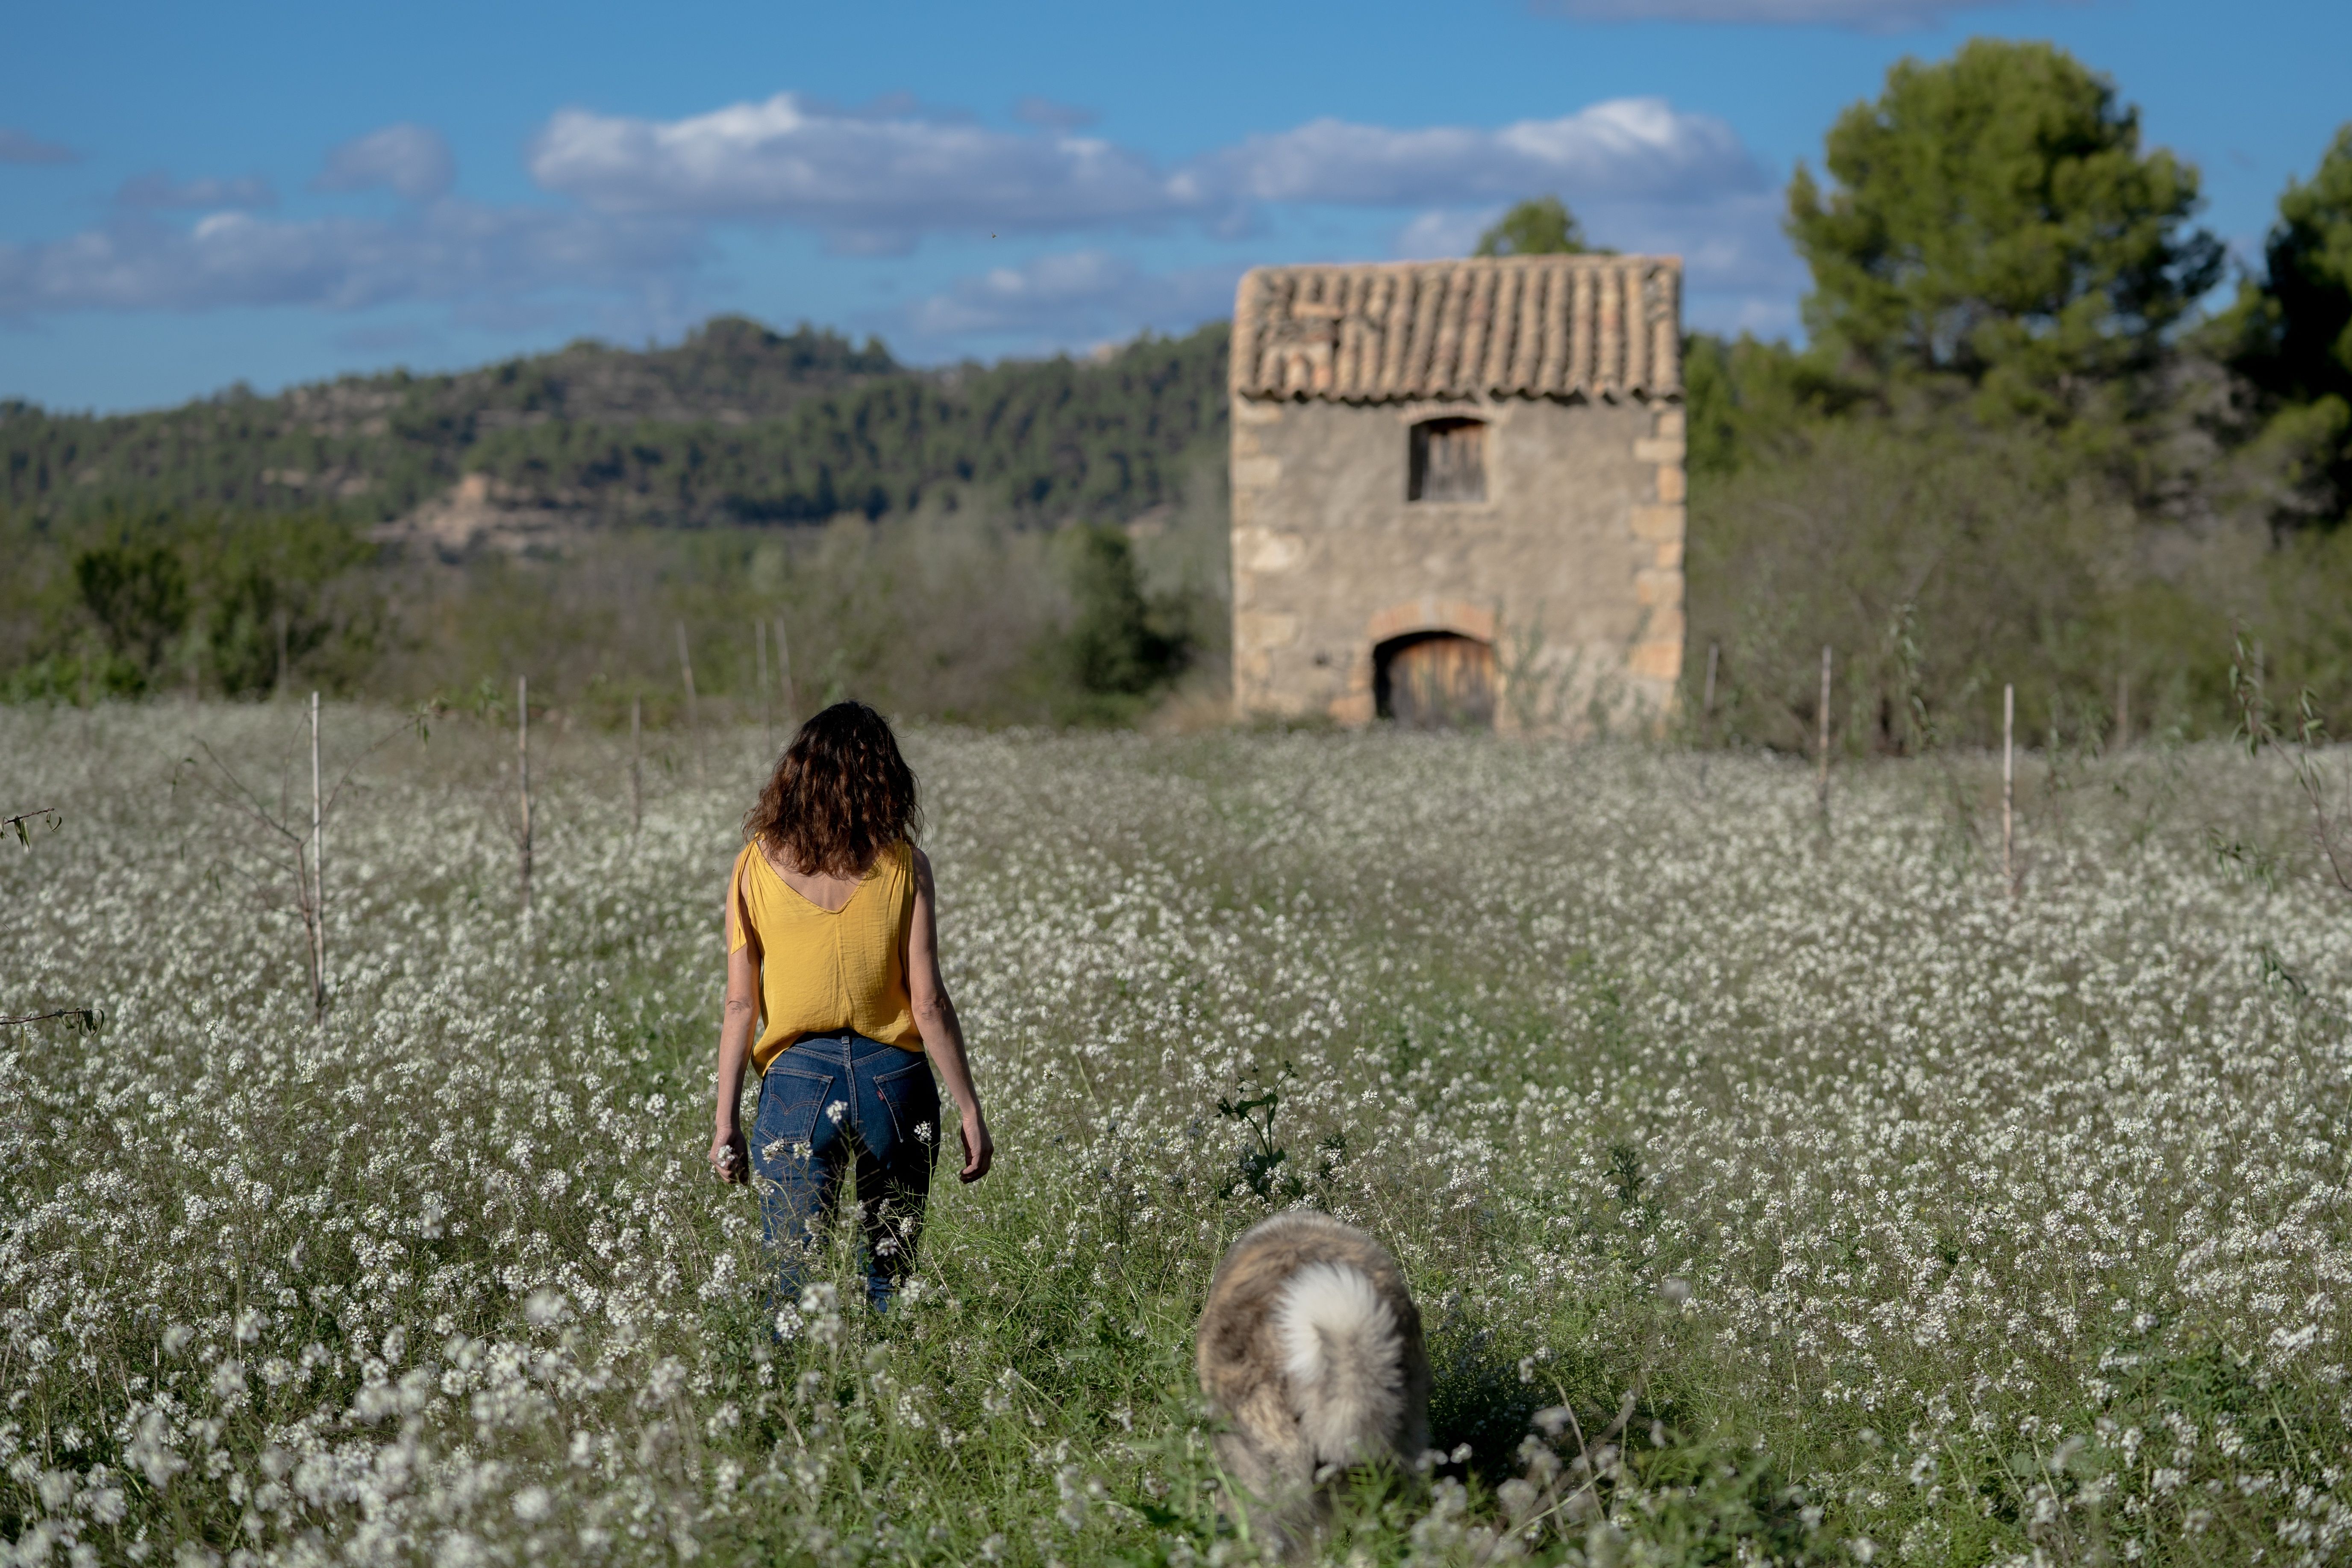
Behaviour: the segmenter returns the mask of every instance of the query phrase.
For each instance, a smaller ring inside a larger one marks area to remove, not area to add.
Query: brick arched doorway
[[[1421,631],[1392,637],[1377,645],[1374,651],[1374,692],[1377,715],[1411,728],[1492,729],[1495,716],[1496,671],[1491,643],[1449,631]]]

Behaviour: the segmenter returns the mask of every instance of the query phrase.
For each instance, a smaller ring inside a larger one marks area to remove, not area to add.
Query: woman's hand
[[[748,1181],[750,1172],[746,1137],[740,1128],[730,1129],[721,1127],[716,1131],[709,1156],[712,1169],[721,1181],[730,1184],[740,1184]]]
[[[961,1182],[967,1184],[978,1181],[987,1173],[992,1163],[993,1144],[982,1115],[976,1105],[961,1113],[961,1128],[966,1161],[959,1175]]]

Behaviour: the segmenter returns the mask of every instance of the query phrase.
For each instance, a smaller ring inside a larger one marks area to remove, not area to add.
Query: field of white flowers
[[[707,1173],[719,889],[763,750],[748,731],[654,755],[633,831],[626,741],[541,726],[534,917],[519,919],[509,743],[465,720],[360,757],[327,834],[331,1009],[316,1026],[285,843],[227,795],[230,773],[307,829],[308,773],[292,710],[159,708],[0,714],[0,816],[53,805],[60,825],[0,852],[0,1014],[95,1005],[97,1033],[58,1020],[0,1030],[0,1524],[15,1563],[1245,1562],[1255,1539],[1221,1513],[1189,1361],[1192,1317],[1221,1247],[1273,1207],[1312,1203],[1371,1227],[1403,1258],[1431,1330],[1442,1466],[1357,1493],[1328,1550],[1333,1562],[2301,1563],[2341,1558],[2352,1535],[2351,1243],[2352,895],[2318,879],[2292,776],[2268,757],[2160,748],[2026,770],[2019,894],[2001,880],[1994,776],[1980,759],[1852,768],[1818,814],[1809,769],[1786,760],[1408,736],[1042,737],[918,731],[948,963],[1000,1145],[994,1175],[938,1189],[917,1289],[880,1321],[820,1287],[777,1318],[761,1289],[753,1197]],[[328,771],[339,774],[394,716],[331,708]]]

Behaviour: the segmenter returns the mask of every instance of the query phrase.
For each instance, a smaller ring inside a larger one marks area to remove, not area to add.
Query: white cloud
[[[1100,117],[1097,110],[1082,107],[1065,104],[1033,93],[1016,100],[1013,109],[1014,117],[1025,123],[1057,131],[1082,129],[1097,123]]]
[[[692,231],[672,224],[620,221],[525,207],[493,208],[445,199],[393,222],[347,218],[285,222],[232,211],[210,213],[186,229],[136,216],[56,241],[0,245],[0,319],[79,310],[201,310],[236,306],[291,306],[352,310],[404,300],[459,303],[504,300],[560,289],[633,289],[690,261],[699,244]]]
[[[1559,191],[1575,200],[1612,194],[1696,201],[1760,187],[1764,176],[1727,124],[1652,98],[1612,100],[1559,119],[1524,121],[1495,130],[1456,126],[1400,130],[1328,119],[1241,142],[1170,169],[1109,141],[1068,131],[1077,110],[1026,100],[1018,112],[1045,131],[1005,132],[904,103],[847,112],[790,92],[670,122],[567,110],[551,118],[534,145],[530,168],[541,184],[604,211],[793,223],[817,229],[837,252],[900,254],[927,234],[1049,233],[1129,226],[1194,216],[1229,234],[1250,204],[1409,206]]]
[[[1582,20],[1607,21],[1667,21],[1774,26],[1830,26],[1882,34],[1916,30],[1936,26],[1949,13],[2010,4],[2014,0],[1539,0],[1535,8]]]
[[[1590,243],[1624,252],[1676,255],[1684,261],[1686,319],[1695,326],[1724,331],[1768,324],[1775,333],[1793,330],[1793,300],[1806,286],[1807,275],[1781,229],[1782,200],[1777,192],[1730,193],[1706,202],[1607,198],[1571,205]],[[1506,203],[1472,207],[1436,207],[1419,213],[1400,227],[1391,242],[1391,253],[1400,258],[1430,259],[1469,255],[1480,234],[1506,210]]]
[[[125,206],[161,209],[251,209],[276,205],[277,193],[267,179],[256,175],[232,179],[201,178],[180,184],[159,171],[133,177],[120,187],[115,201]]]
[[[838,250],[871,254],[903,253],[925,232],[1042,232],[1152,221],[1199,208],[1202,195],[1190,174],[1164,173],[1145,157],[1103,140],[1065,132],[1013,133],[908,108],[897,112],[845,113],[790,92],[666,122],[568,110],[551,118],[531,151],[530,170],[541,185],[607,212],[674,214],[706,219],[785,220],[814,226]]]
[[[333,150],[314,186],[330,192],[387,188],[406,200],[381,216],[281,218],[254,213],[275,196],[262,179],[173,181],[157,173],[127,183],[108,223],[51,241],[0,243],[0,319],[68,310],[283,306],[347,311],[403,300],[436,304],[457,321],[576,320],[583,311],[684,321],[714,233],[730,224],[788,223],[814,230],[836,252],[900,253],[927,235],[1118,234],[1185,222],[1231,238],[1257,208],[1353,208],[1392,214],[1396,255],[1461,255],[1507,202],[1551,191],[1570,201],[1597,244],[1684,254],[1696,302],[1793,298],[1802,280],[1781,237],[1772,183],[1726,123],[1654,98],[1612,100],[1566,116],[1500,126],[1386,127],[1325,119],[1226,146],[1176,165],[1069,129],[1083,112],[1037,100],[1015,110],[1038,130],[1003,130],[900,98],[845,110],[789,93],[668,122],[567,110],[551,118],[529,153],[529,170],[557,202],[490,207],[450,196],[456,163],[441,136],[424,125],[392,124]],[[1177,331],[1227,311],[1239,263],[1155,273],[1100,240],[967,277],[892,315],[891,331],[948,353],[960,342],[1066,347],[1156,327]],[[1249,259],[1284,260],[1297,247],[1268,245]]]
[[[1502,203],[1472,209],[1435,208],[1418,214],[1399,231],[1391,245],[1391,256],[1401,259],[1438,259],[1468,256],[1485,229],[1491,226],[1507,208]]]
[[[421,202],[445,194],[455,183],[455,162],[446,141],[434,129],[412,123],[395,123],[344,143],[331,152],[312,188],[331,192],[351,192],[386,187],[405,199]]]
[[[1125,339],[1146,328],[1174,333],[1230,313],[1240,266],[1200,268],[1163,274],[1148,273],[1129,258],[1097,249],[1046,255],[956,281],[944,291],[914,304],[898,317],[898,323],[918,344],[976,337],[1016,339],[1028,347],[1060,348],[1111,338]]]
[[[0,125],[0,163],[28,165],[75,163],[80,161],[81,155],[70,147],[44,141],[20,129]]]
[[[1495,130],[1456,126],[1401,130],[1323,119],[1279,134],[1258,136],[1213,156],[1210,165],[1234,194],[1258,201],[1381,206],[1463,204],[1465,198],[1515,199],[1550,190],[1572,202],[1610,195],[1698,201],[1761,186],[1765,175],[1728,125],[1713,117],[1680,111],[1660,98],[1611,100],[1557,120],[1520,121]]]
[[[1591,243],[1625,251],[1682,256],[1692,321],[1711,327],[1777,308],[1801,289],[1805,277],[1780,230],[1781,201],[1771,181],[1726,123],[1677,110],[1662,99],[1613,100],[1557,120],[1523,121],[1491,131],[1455,127],[1399,132],[1328,121],[1254,141],[1223,154],[1236,184],[1259,200],[1390,206],[1426,205],[1402,225],[1391,241],[1391,253],[1404,259],[1465,256],[1511,202],[1538,194],[1558,193],[1570,204]]]

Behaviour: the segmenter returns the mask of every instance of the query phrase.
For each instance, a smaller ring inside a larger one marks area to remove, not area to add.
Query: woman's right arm
[[[747,931],[740,945],[737,945],[738,902],[735,879],[742,868],[740,859],[730,873],[725,909],[725,939],[729,948],[727,989],[719,1042],[714,1135],[709,1157],[714,1172],[726,1183],[748,1182],[750,1172],[747,1142],[740,1123],[740,1100],[759,1014],[760,957],[756,935]]]

